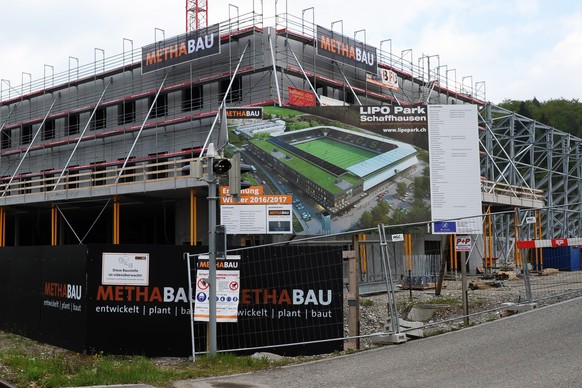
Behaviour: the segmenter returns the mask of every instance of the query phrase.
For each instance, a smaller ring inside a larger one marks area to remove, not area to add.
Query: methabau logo
[[[207,27],[145,46],[142,49],[142,73],[146,73],[152,71],[208,56],[220,53],[219,24]]]
[[[258,108],[227,108],[226,115],[228,119],[263,119],[263,111],[260,107]]]
[[[68,299],[81,300],[82,296],[82,285],[77,285],[64,283],[50,282],[45,282],[44,287],[44,295],[48,297],[57,297],[64,298]]]
[[[368,46],[364,43],[356,41],[348,37],[326,29],[317,25],[317,54],[339,62],[347,63],[356,67],[362,68],[371,73],[377,73],[377,63],[376,48]]]

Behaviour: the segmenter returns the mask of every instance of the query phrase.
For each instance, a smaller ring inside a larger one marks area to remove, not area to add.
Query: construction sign
[[[241,195],[237,198],[229,197],[229,190],[228,186],[221,186],[220,198],[221,210],[221,224],[225,226],[227,234],[290,234],[293,232],[292,223],[292,195],[282,194],[263,194],[263,186],[251,186],[250,188],[241,190]]]

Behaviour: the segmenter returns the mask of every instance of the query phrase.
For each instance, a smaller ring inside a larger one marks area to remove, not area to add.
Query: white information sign
[[[392,240],[392,242],[397,242],[404,241],[404,235],[402,234],[392,234],[391,238]]]
[[[471,236],[465,236],[457,236],[455,242],[455,247],[456,251],[470,251],[472,247],[472,240]]]
[[[101,283],[104,285],[136,285],[145,286],[149,285],[149,253],[103,253],[102,258],[102,278]]]
[[[221,218],[220,223],[226,227],[227,234],[279,234],[292,233],[292,204],[274,204],[270,205],[254,204],[250,205],[240,204],[236,205],[221,205]]]
[[[428,105],[428,121],[431,191],[431,209],[433,221],[456,220],[456,233],[473,234],[482,234],[482,224],[479,216],[481,212],[481,193],[477,106],[468,105]]]
[[[216,318],[217,322],[237,322],[240,287],[240,255],[228,255],[226,260],[222,259],[217,259],[216,281],[217,282],[216,295],[217,300],[216,307]],[[199,258],[200,265],[197,271],[195,297],[194,319],[197,321],[209,321],[209,276],[208,261],[209,259],[207,255],[201,255]]]

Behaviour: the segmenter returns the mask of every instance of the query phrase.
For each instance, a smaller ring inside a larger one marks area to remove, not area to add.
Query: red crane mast
[[[186,14],[186,32],[194,31],[200,28],[208,26],[208,0],[185,0]]]

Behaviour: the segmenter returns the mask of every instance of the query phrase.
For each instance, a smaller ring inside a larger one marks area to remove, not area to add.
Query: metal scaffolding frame
[[[480,140],[482,144],[481,175],[492,182],[498,182],[517,187],[524,187],[543,192],[545,204],[551,209],[542,220],[544,234],[543,238],[558,238],[579,237],[582,233],[582,191],[578,188],[582,187],[582,140],[574,136],[502,108],[489,104],[481,109],[481,123]],[[504,215],[500,215],[494,218],[496,227],[500,230],[510,230],[509,225],[514,220]]]

